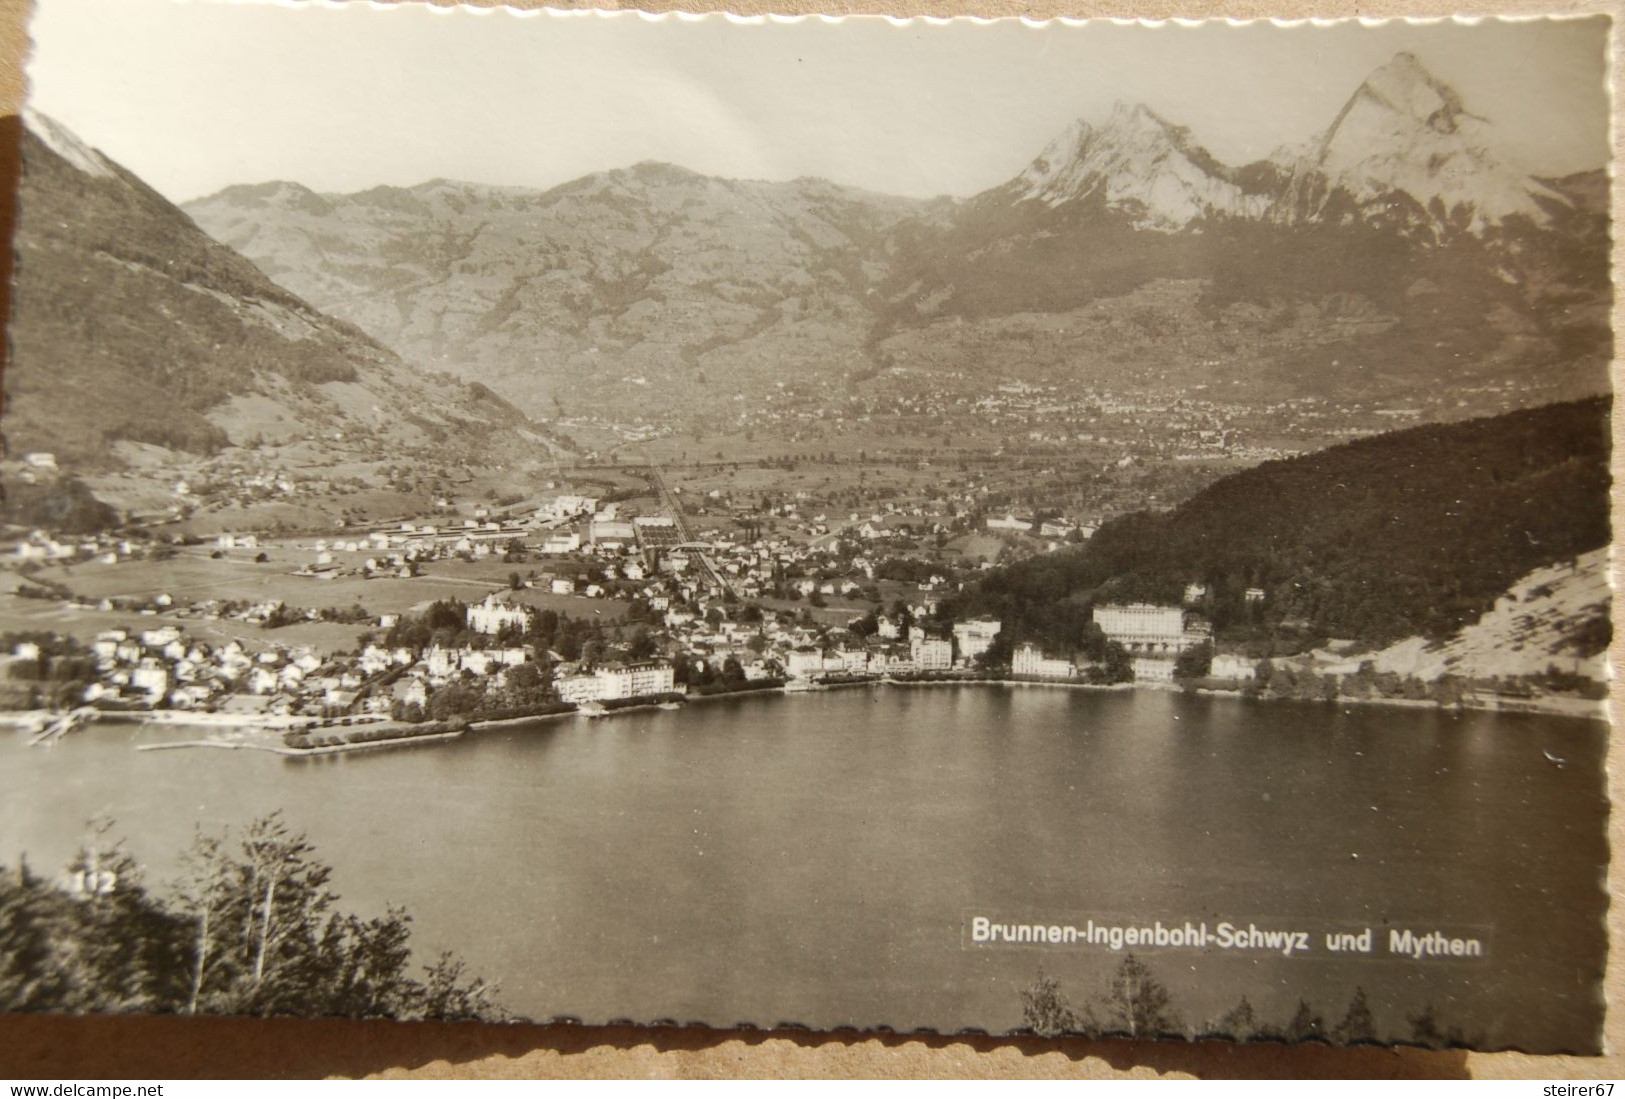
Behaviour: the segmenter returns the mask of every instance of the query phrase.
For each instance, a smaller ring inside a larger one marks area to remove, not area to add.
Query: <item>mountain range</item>
[[[1249,165],[1224,165],[1187,129],[1142,105],[1120,104],[1102,124],[1078,120],[1005,184],[962,201],[894,198],[808,178],[782,183],[724,181],[658,163],[599,173],[546,191],[445,181],[324,196],[291,181],[232,187],[184,207],[198,224],[295,293],[418,366],[483,382],[533,416],[568,414],[729,418],[788,381],[842,394],[898,384],[944,386],[1024,379],[1112,390],[1213,387],[1235,402],[1269,403],[1287,396],[1425,403],[1441,418],[1605,391],[1610,350],[1606,179],[1601,171],[1543,179],[1519,164],[1495,128],[1407,53],[1371,74],[1317,137]]]
[[[12,452],[47,451],[76,464],[105,466],[145,445],[205,455],[230,445],[318,442],[328,452],[408,455],[419,450],[454,456],[483,442],[486,454],[536,447],[542,435],[521,413],[481,385],[416,369],[357,328],[327,316],[268,278],[246,259],[208,237],[182,212],[128,171],[47,118],[33,114],[20,129],[21,174],[4,432]]]
[[[214,236],[256,261],[267,274],[370,333],[415,363],[481,379],[537,414],[579,410],[594,397],[579,382],[605,383],[646,401],[637,379],[660,385],[682,378],[703,387],[705,374],[722,379],[863,363],[871,318],[866,297],[884,276],[884,244],[901,219],[917,214],[917,203],[859,192],[814,179],[774,185],[711,179],[667,165],[643,164],[595,175],[543,193],[439,180],[407,189],[382,187],[350,196],[321,196],[289,183],[233,188],[186,208]],[[667,386],[660,399],[680,405],[706,402],[703,390],[691,400]]]

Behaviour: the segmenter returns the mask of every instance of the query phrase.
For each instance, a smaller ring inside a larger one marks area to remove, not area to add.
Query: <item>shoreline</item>
[[[1034,688],[1097,692],[1149,690],[1269,703],[1290,702],[1338,706],[1380,706],[1449,712],[1472,711],[1537,715],[1610,724],[1606,701],[1569,698],[1464,701],[1448,705],[1427,699],[1337,697],[1333,699],[1249,697],[1243,689],[1204,687],[1189,688],[1173,683],[1135,683],[1097,684],[1037,680],[990,678],[897,679],[881,678],[792,687],[787,684],[766,688],[687,696],[681,705],[764,697],[784,697],[866,687],[925,688],[941,687]],[[138,752],[187,747],[262,751],[289,757],[330,755],[381,747],[395,747],[457,739],[466,733],[497,731],[574,717],[596,721],[626,713],[636,713],[662,708],[657,702],[586,713],[578,710],[489,719],[471,719],[465,729],[311,748],[295,748],[245,739],[232,741],[214,738],[135,745]],[[206,716],[197,726],[224,726],[262,733],[287,726],[263,721],[264,715],[245,715],[247,721],[229,721],[222,714],[195,715],[182,710],[98,713],[95,718],[177,728],[193,724],[187,718]],[[0,724],[21,728],[60,716],[50,711],[0,711]],[[339,726],[314,719],[300,732]],[[349,727],[364,727],[375,722],[362,720]]]
[[[1510,713],[1558,717],[1611,724],[1607,700],[1590,700],[1564,696],[1541,699],[1492,700],[1474,699],[1447,704],[1428,699],[1420,699],[1338,696],[1332,699],[1269,697],[1259,695],[1250,700],[1269,704],[1285,702],[1339,706],[1374,706],[1452,712]],[[1241,689],[1198,687],[1190,692],[1200,696],[1248,700],[1248,695]],[[1175,684],[1156,689],[1185,690]]]
[[[1079,690],[1093,692],[1118,692],[1137,689],[1162,689],[1150,684],[1121,683],[1109,684],[1097,684],[1063,681],[1050,681],[1031,679],[972,679],[961,679],[901,680],[893,679],[881,679],[882,684],[895,687],[976,686],[1012,688],[1033,688]]]
[[[358,743],[300,749],[266,746],[266,750],[285,756],[304,757],[337,754],[379,748],[397,747],[459,739],[467,733],[468,728],[458,730]]]
[[[543,721],[547,721],[578,716],[580,710],[569,710],[560,712],[489,719],[471,719],[467,731],[474,732],[482,732],[495,730]]]
[[[687,696],[681,705],[685,708],[690,705],[720,701],[729,701],[754,697],[780,697],[788,694],[805,693],[800,691],[787,691],[785,686],[779,686],[741,691],[716,692],[709,694]]]
[[[134,746],[136,751],[154,751],[189,748],[211,748],[215,749],[257,751],[289,757],[303,757],[338,754],[374,748],[406,746],[422,743],[431,743],[460,738],[468,729],[458,729],[444,732],[307,748],[295,748],[279,744],[261,743],[250,740],[231,741],[219,739],[207,739],[180,741],[168,741]]]

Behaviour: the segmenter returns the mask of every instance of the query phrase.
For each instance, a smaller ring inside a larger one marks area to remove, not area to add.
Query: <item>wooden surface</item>
[[[1625,1075],[1625,1018],[1611,1010],[1607,1028],[1609,1057],[1583,1058],[1306,1046],[1161,1043],[674,1029],[406,1024],[341,1021],[28,1016],[0,1016],[0,1077],[33,1079],[383,1076],[525,1078],[580,1077],[1019,1077],[1086,1078],[1138,1077],[1617,1078]],[[1443,15],[1452,9],[1418,7],[1387,0],[1270,6],[1145,0],[1137,4],[1046,0],[1027,4],[995,0],[855,0],[820,8],[804,0],[743,0],[726,10],[753,13],[824,12],[953,15],[1228,17]],[[26,0],[0,0],[0,113],[13,113],[21,103]],[[1615,12],[1619,4],[1556,2],[1538,6],[1479,2],[1453,10],[1463,14],[1551,12]],[[1610,915],[1609,1004],[1620,1000],[1618,951],[1624,919],[1617,895]],[[554,6],[713,10],[717,2],[560,4]],[[1612,850],[1625,848],[1625,829],[1617,813],[1609,825]],[[1609,760],[1610,796],[1618,796],[1616,741]],[[1615,680],[1622,675],[1616,645]]]

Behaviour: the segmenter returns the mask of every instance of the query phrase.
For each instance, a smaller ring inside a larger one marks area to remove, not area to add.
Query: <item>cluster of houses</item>
[[[299,572],[325,579],[348,574],[367,576],[386,575],[413,576],[418,565],[437,559],[458,556],[479,560],[505,554],[516,540],[521,540],[529,533],[522,524],[466,519],[457,524],[424,524],[402,523],[392,529],[381,529],[353,538],[316,539],[310,546],[313,557]],[[223,549],[243,546],[241,535],[221,535],[217,543]]]
[[[852,636],[834,645],[804,644],[784,650],[780,655],[786,674],[792,679],[826,679],[834,677],[937,673],[975,668],[1000,631],[1001,622],[985,616],[956,624],[944,634],[937,634],[917,625],[909,626],[905,636],[899,620],[883,614],[877,617],[875,633],[866,639]],[[934,610],[934,605],[924,604],[912,610],[922,618]]]
[[[505,686],[508,671],[533,661],[532,651],[519,645],[446,648],[436,643],[423,652],[422,658],[391,686],[390,698],[406,706],[425,706],[433,691],[454,680],[473,677],[500,692]],[[666,694],[676,690],[673,664],[662,660],[627,663],[612,661],[587,666],[558,660],[552,685],[560,701],[578,704]],[[507,602],[495,594],[465,609],[466,626],[477,634],[495,637],[511,631],[525,631],[533,611],[529,606]]]
[[[12,544],[11,556],[17,563],[40,562],[71,562],[97,560],[107,565],[143,556],[149,551],[146,547],[129,539],[105,534],[84,536],[79,538],[60,537],[35,529]]]
[[[830,647],[808,644],[789,650],[783,657],[787,676],[792,679],[818,680],[835,677],[898,674],[921,672],[945,672],[965,663],[956,660],[951,639],[926,636],[917,626],[906,643],[853,641]]]
[[[98,678],[86,687],[83,698],[86,703],[137,708],[164,708],[182,710],[217,710],[240,713],[347,712],[357,706],[359,689],[368,677],[413,656],[403,650],[388,652],[374,648],[347,662],[330,662],[308,648],[271,648],[254,653],[235,640],[216,646],[186,638],[178,627],[167,625],[145,630],[112,629],[99,632],[89,645]],[[40,649],[32,642],[21,642],[13,650],[14,659],[38,659]]]
[[[89,646],[97,674],[81,696],[86,703],[117,708],[210,711],[239,714],[294,714],[391,713],[397,703],[425,705],[433,691],[451,682],[472,677],[500,689],[505,671],[532,661],[531,651],[520,647],[448,648],[435,644],[421,652],[369,643],[357,654],[327,659],[308,647],[271,647],[255,652],[234,640],[215,647],[186,637],[177,626],[167,625],[145,630],[112,629],[99,632]],[[581,703],[674,692],[674,666],[663,660],[633,664],[610,663],[588,669],[566,664],[554,684],[561,701]],[[39,660],[40,645],[26,640],[16,645],[11,656],[18,660]],[[470,616],[489,610],[470,607]]]

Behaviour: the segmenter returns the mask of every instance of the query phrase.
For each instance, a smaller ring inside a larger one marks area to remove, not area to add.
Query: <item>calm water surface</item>
[[[534,1017],[1005,1030],[1022,1025],[1020,993],[1042,968],[1077,1005],[1100,997],[1120,957],[1100,948],[970,946],[968,918],[1238,921],[1309,926],[1467,928],[1484,937],[1491,957],[1480,963],[1141,951],[1187,1024],[1215,1019],[1246,995],[1263,1019],[1286,1022],[1302,998],[1335,1024],[1357,985],[1366,988],[1385,1036],[1408,1037],[1407,1016],[1432,1003],[1441,1023],[1489,1046],[1595,1049],[1602,1012],[1598,987],[1606,949],[1604,725],[1549,717],[1203,699],[1162,692],[1095,693],[1037,689],[872,688],[785,698],[748,699],[479,734],[449,744],[313,760],[211,750],[134,752],[131,744],[176,734],[103,724],[45,751],[10,733],[0,740],[0,863],[65,864],[93,814],[110,813],[161,884],[197,826],[219,830],[281,807],[332,864],[345,904],[366,913],[406,905],[423,955],[452,948],[502,985],[505,1006]]]

